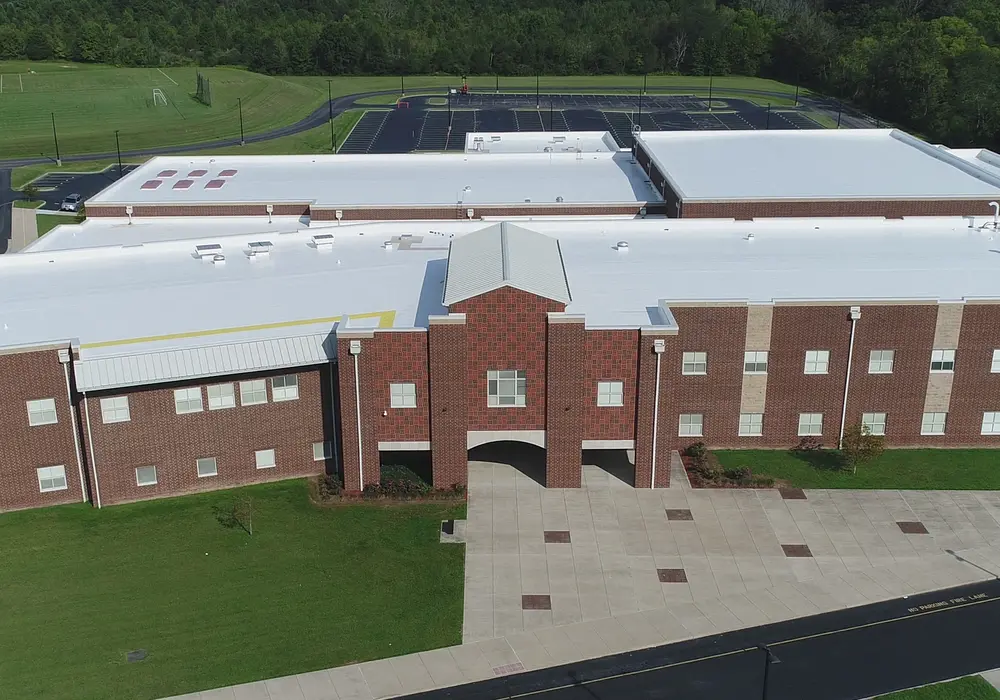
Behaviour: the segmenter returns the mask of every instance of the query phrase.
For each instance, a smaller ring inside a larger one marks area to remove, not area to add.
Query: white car
[[[60,207],[60,211],[78,212],[82,203],[82,197],[78,194],[71,194],[63,200]]]

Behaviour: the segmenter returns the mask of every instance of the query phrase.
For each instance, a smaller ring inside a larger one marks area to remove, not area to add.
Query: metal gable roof
[[[324,363],[336,358],[336,340],[329,334],[307,335],[184,349],[170,350],[78,360],[74,363],[78,389],[82,391],[94,391],[199,378]]]
[[[449,249],[448,266],[443,299],[446,306],[507,286],[567,304],[572,300],[558,239],[506,222],[502,222],[453,240]]]

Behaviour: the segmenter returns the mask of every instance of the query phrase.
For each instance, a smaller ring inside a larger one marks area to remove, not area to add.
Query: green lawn
[[[1000,700],[1000,693],[980,676],[970,676],[956,680],[880,696],[880,700]]]
[[[105,170],[108,166],[117,165],[117,160],[91,160],[93,161],[70,162],[64,162],[61,166],[57,166],[55,161],[12,168],[11,183],[12,188],[19,189],[31,181],[48,173],[78,173],[99,172]],[[125,165],[141,162],[146,159],[133,159],[125,160]]]
[[[430,504],[383,507],[363,504],[319,509],[308,501],[306,481],[298,480],[240,489],[253,498],[253,535],[221,525],[216,514],[232,505],[237,492],[228,491],[107,508],[100,511],[83,504],[0,515],[0,698],[91,698],[131,700],[160,697],[460,643],[463,608],[463,546],[438,544],[440,520],[464,514],[464,504]],[[143,648],[149,655],[145,662],[126,664],[125,652]]]
[[[856,475],[840,468],[839,453],[831,450],[799,453],[781,450],[718,450],[714,452],[724,468],[750,466],[754,474],[770,476],[800,488],[891,489],[920,489],[991,490],[1000,489],[1000,450],[962,450],[903,449],[886,451],[877,461],[859,467]]]
[[[38,238],[47,233],[57,226],[62,225],[75,225],[78,223],[75,216],[66,216],[55,214],[36,213],[36,220]]]
[[[19,208],[32,209],[36,209],[44,204],[44,201],[40,200],[16,200],[13,204],[14,207]]]

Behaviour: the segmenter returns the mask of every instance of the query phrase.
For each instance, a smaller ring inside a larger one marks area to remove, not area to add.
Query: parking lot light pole
[[[539,77],[537,73],[536,75],[536,109],[540,109],[539,94]]]
[[[328,109],[331,137],[331,151],[336,153],[336,141],[332,105],[332,80],[328,79]]]
[[[56,160],[57,166],[61,166],[61,159],[59,149],[54,112],[52,112],[51,117],[53,133],[56,155]]]
[[[776,664],[780,663],[780,659],[777,658],[766,645],[758,645],[757,648],[765,652],[765,661],[762,688],[762,700],[767,700],[768,696],[769,670],[772,663]]]
[[[497,72],[496,77],[496,92],[498,95],[499,91],[499,75]]]
[[[842,110],[843,106],[841,101],[840,103],[838,100],[838,110],[837,125],[837,129],[839,129],[841,125]]]
[[[240,145],[245,146],[244,127],[242,111],[242,100],[238,96],[239,124],[240,122]]]
[[[798,84],[796,84],[795,97],[795,102],[794,106],[796,107],[798,106],[799,96],[799,89],[800,89]]]
[[[643,94],[646,94],[647,90],[647,80],[648,74],[644,73],[643,76],[643,91],[642,89]]]
[[[123,170],[121,156],[119,134],[119,130],[115,130],[116,147],[118,164],[119,168],[118,173],[118,179],[122,179],[121,178],[123,174]]]
[[[400,93],[401,97],[405,96],[405,89],[404,76],[405,75],[401,74],[400,79],[401,88],[400,89]]]
[[[708,109],[711,113],[712,109],[712,104],[713,82],[713,77],[710,73],[709,90]]]
[[[766,130],[769,130],[770,119],[771,113],[771,105],[769,102],[767,106],[766,126]]]

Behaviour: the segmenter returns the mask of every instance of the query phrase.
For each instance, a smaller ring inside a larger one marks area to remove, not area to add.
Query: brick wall
[[[378,483],[380,479],[380,458],[378,446],[382,407],[379,393],[373,388],[380,386],[384,381],[379,372],[379,352],[373,332],[369,332],[366,337],[337,336],[338,355],[339,401],[341,422],[343,478],[345,489],[358,492],[366,484]],[[355,365],[357,369],[360,404],[361,439],[362,445],[359,458],[358,433],[358,407],[355,390]],[[361,353],[356,358],[350,354],[350,340],[358,340],[361,344]]]
[[[244,203],[240,204],[206,204],[202,205],[180,204],[133,205],[133,217],[212,216],[225,216],[229,217],[246,216],[267,216],[266,203]],[[85,207],[87,216],[92,218],[107,217],[126,217],[125,205],[93,205]],[[304,216],[309,214],[309,205],[305,203],[273,204],[273,216]]]
[[[0,395],[0,417],[4,430],[0,454],[0,511],[83,501],[73,434],[71,410],[67,395],[63,365],[59,362],[56,348],[0,354],[0,375],[3,379],[3,391]],[[29,426],[26,400],[55,399],[57,424]],[[41,493],[36,468],[64,465],[67,485],[65,490]]]
[[[277,373],[217,377],[207,380],[91,394],[86,399],[102,505],[206,491],[322,473],[326,465],[313,459],[313,443],[332,439],[324,429],[323,405],[329,396],[329,374],[326,368],[300,368],[287,372],[297,374],[299,399],[274,403],[271,380]],[[130,421],[103,424],[100,397],[128,395]],[[264,404],[241,406],[239,380],[266,378],[269,401]],[[203,405],[202,412],[177,415],[175,407],[174,388],[200,387]],[[236,407],[210,411],[206,386],[233,382]],[[137,487],[135,469],[142,466],[157,466],[157,485]],[[215,456],[219,475],[211,477],[198,477],[196,459]],[[275,449],[275,468],[256,469],[255,450]]]
[[[362,360],[373,365],[374,374],[377,378],[371,386],[362,385],[362,389],[372,394],[377,417],[377,441],[425,441],[430,440],[428,374],[428,352],[426,332],[405,331],[401,332],[379,331],[369,343],[370,351]],[[416,390],[416,408],[391,408],[390,383],[414,383]]]
[[[1000,436],[981,436],[983,411],[1000,411],[1000,373],[994,374],[990,372],[993,349],[1000,348],[1000,305],[990,304],[966,304],[963,313],[953,381],[949,414],[947,418],[946,435],[935,438],[935,444],[958,446],[1000,447]]]
[[[586,333],[582,317],[574,320],[550,316],[548,327],[547,358],[546,456],[546,486],[552,488],[577,488],[581,487],[582,440],[587,401],[590,393],[581,378],[586,376],[587,356],[583,351],[586,344]]]
[[[725,218],[746,219],[770,217],[874,217],[900,218],[906,216],[941,216],[990,215],[992,211],[988,204],[989,199],[977,200],[818,200],[778,201],[740,201],[720,202],[686,201],[682,203],[681,214],[682,218]]]
[[[896,305],[862,306],[862,313],[857,325],[846,424],[850,425],[860,422],[864,412],[883,412],[887,414],[886,443],[898,446],[935,444],[934,437],[920,435],[920,431],[938,309],[936,305]],[[868,374],[869,358],[871,350],[894,350],[892,374]],[[838,433],[840,414],[836,418]]]
[[[504,287],[453,305],[451,312],[466,314],[468,330],[467,394],[468,430],[544,430],[546,421],[546,355],[547,313],[564,311],[563,304],[508,287]],[[526,406],[522,407],[487,407],[487,370],[525,370],[527,382]]]
[[[662,361],[663,384],[662,389],[667,411],[661,414],[661,433],[665,440],[676,447],[684,447],[700,440],[712,446],[731,446],[740,444],[738,436],[738,411],[742,394],[743,358],[747,318],[746,305],[734,307],[671,307],[680,330],[678,335],[668,338]],[[682,352],[707,351],[707,375],[682,375]],[[679,414],[703,414],[703,438],[678,436]]]
[[[653,447],[652,443],[656,379],[656,353],[652,350],[657,337],[667,344],[676,341],[676,336],[660,336],[640,335],[638,353],[638,392],[636,400],[635,457],[634,485],[638,488],[648,488],[653,478]],[[655,488],[668,488],[670,480],[669,457],[673,445],[666,425],[670,420],[670,410],[667,404],[667,393],[663,390],[666,368],[662,361],[664,353],[660,355],[661,371],[655,469]]]
[[[467,209],[474,209],[473,218],[523,216],[590,216],[613,215],[638,216],[640,208],[646,206],[648,213],[654,213],[659,203],[593,204],[554,204],[477,206],[473,203],[443,207],[365,207],[341,208],[342,221],[383,220],[434,220],[467,219]],[[335,220],[336,208],[315,208],[311,209],[311,218],[316,221]]]
[[[467,339],[467,328],[464,318],[452,318],[450,323],[431,321],[428,332],[429,362],[432,379],[430,387],[430,425],[433,479],[434,485],[441,487],[467,483],[468,378]]]
[[[584,407],[582,440],[632,440],[635,436],[636,406],[636,380],[638,368],[638,352],[639,332],[635,330],[588,330],[585,337],[586,359],[583,398]],[[597,382],[606,380],[623,381],[623,407],[597,406]]]

